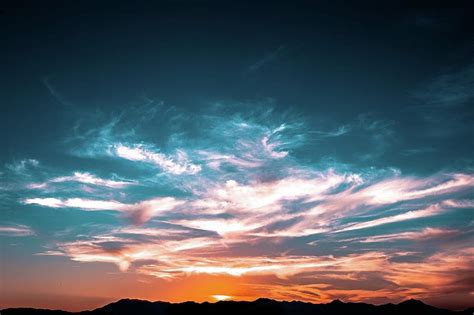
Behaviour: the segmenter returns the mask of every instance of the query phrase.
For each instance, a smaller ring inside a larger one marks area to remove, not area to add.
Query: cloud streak
[[[123,188],[136,183],[132,181],[119,181],[99,178],[92,174],[85,172],[74,172],[73,175],[67,176],[56,177],[42,183],[31,183],[27,185],[28,188],[33,189],[42,189],[47,188],[50,184],[54,183],[75,182],[111,188]]]
[[[184,151],[178,151],[175,159],[170,158],[163,154],[158,152],[154,152],[149,149],[144,148],[142,145],[135,145],[131,147],[120,144],[114,147],[114,152],[118,157],[132,161],[139,161],[154,164],[166,172],[177,175],[188,174],[192,175],[201,171],[201,166],[189,162],[187,157]]]
[[[128,204],[113,200],[95,200],[79,198],[57,199],[59,198],[29,198],[22,200],[23,203],[29,205],[36,205],[54,208],[74,208],[87,211],[101,211],[110,210],[124,213],[128,217],[130,217],[135,223],[142,223],[154,216],[165,212],[170,211],[183,204],[184,202],[171,197],[153,198],[155,199],[146,200],[132,204]]]
[[[0,225],[0,236],[17,237],[23,237],[36,235],[33,229],[26,225]]]
[[[392,216],[385,217],[378,219],[361,223],[351,225],[340,230],[336,231],[337,232],[351,231],[360,229],[364,229],[392,223],[421,218],[427,217],[438,214],[443,210],[437,205],[433,205],[425,209],[411,211],[404,213]]]

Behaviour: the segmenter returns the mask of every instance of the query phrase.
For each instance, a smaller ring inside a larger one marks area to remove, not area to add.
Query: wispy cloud
[[[444,201],[443,200],[442,204],[444,207],[451,208],[474,208],[474,200],[468,199],[463,199],[457,200],[453,199],[449,199]]]
[[[419,241],[424,240],[437,239],[454,236],[459,234],[459,231],[451,229],[435,228],[431,228],[427,227],[420,231],[404,232],[392,234],[379,235],[365,238],[360,238],[359,241],[363,243],[389,242],[393,241],[402,240],[412,240]]]
[[[310,128],[298,120],[275,118],[270,110],[259,114],[199,115],[188,117],[174,116],[173,130],[156,143],[140,129],[140,124],[125,124],[118,116],[90,132],[81,133],[70,145],[84,154],[78,157],[106,164],[118,174],[126,168],[127,180],[115,176],[108,178],[99,177],[96,172],[74,172],[62,177],[45,170],[41,177],[24,179],[19,200],[23,205],[86,211],[110,211],[119,217],[115,226],[68,238],[60,234],[41,255],[64,256],[79,262],[101,262],[115,264],[123,271],[170,280],[205,275],[245,278],[258,277],[288,282],[287,290],[281,292],[286,298],[292,294],[305,297],[314,294],[327,298],[338,295],[371,299],[389,294],[428,294],[428,290],[420,289],[418,284],[406,283],[401,271],[406,268],[416,275],[413,260],[435,271],[436,277],[427,272],[419,275],[428,282],[448,284],[442,278],[457,266],[465,268],[465,258],[450,262],[440,245],[442,240],[453,242],[464,251],[466,247],[462,239],[469,238],[471,232],[462,230],[458,219],[455,226],[435,224],[443,214],[464,213],[474,206],[470,197],[474,186],[474,175],[467,170],[424,175],[404,174],[398,169],[317,163],[299,156],[306,146],[329,140],[341,140],[352,135],[367,137],[369,144],[378,146],[375,152],[368,151],[371,157],[384,153],[393,135],[393,122],[361,115],[353,122],[334,128]],[[374,279],[381,289],[373,291],[362,289],[349,293],[346,285],[351,280],[367,284]],[[71,182],[93,187],[95,195],[86,190],[46,189],[56,185],[59,189]],[[260,284],[278,297],[278,284],[265,282]],[[436,247],[429,251],[419,246],[420,242],[429,241]],[[314,288],[300,284],[317,278]],[[188,133],[181,130],[181,123],[194,132]],[[436,269],[440,261],[446,261],[445,268]]]
[[[287,50],[287,48],[283,45],[282,45],[265,55],[264,57],[253,64],[247,67],[247,72],[254,72],[260,70],[262,67],[275,60]]]
[[[6,164],[6,168],[14,172],[19,173],[26,171],[29,168],[34,168],[39,166],[39,161],[35,159],[25,159],[11,163]]]
[[[385,217],[370,221],[366,221],[366,222],[349,225],[349,226],[335,232],[341,232],[369,228],[381,225],[410,220],[432,216],[440,213],[443,210],[438,205],[434,205],[424,209],[411,211],[404,213],[392,216]]]
[[[136,222],[145,222],[157,214],[174,209],[182,205],[183,215],[189,215],[189,219],[168,219],[174,223],[179,222],[191,227],[205,229],[210,227],[214,231],[236,230],[249,231],[264,227],[268,228],[278,221],[283,222],[297,218],[307,219],[286,227],[287,231],[274,232],[275,234],[296,236],[328,229],[336,221],[349,215],[356,215],[381,206],[394,205],[400,202],[443,196],[474,187],[474,176],[462,174],[453,174],[449,176],[422,179],[397,177],[366,184],[359,174],[340,174],[330,171],[326,173],[316,173],[311,175],[295,175],[272,181],[241,184],[234,180],[228,180],[223,184],[214,185],[195,192],[194,196],[181,200],[171,196],[155,198],[131,204],[112,200],[95,200],[80,198],[23,198],[23,204],[33,204],[55,208],[76,208],[84,210],[112,210],[125,213],[133,217]],[[427,208],[384,217],[339,228],[337,231],[349,231],[430,216],[443,212],[445,208],[438,204],[431,205],[427,199]],[[231,218],[208,218],[204,220],[193,216],[198,214],[217,215],[231,215]],[[255,231],[254,235],[273,234],[266,231]],[[447,201],[446,205],[453,207],[459,206],[453,201]]]
[[[21,201],[25,204],[37,205],[54,208],[75,208],[88,211],[100,211],[109,210],[121,212],[133,219],[134,222],[138,223],[142,223],[148,220],[155,215],[175,209],[177,206],[182,205],[184,201],[177,200],[172,197],[161,197],[142,201],[140,203],[128,204],[113,200],[95,200],[79,198],[70,198],[66,199],[52,198],[27,198]]]
[[[67,176],[56,177],[49,180],[45,182],[39,183],[31,183],[27,185],[28,188],[33,189],[42,189],[47,187],[53,183],[76,182],[86,184],[101,186],[112,188],[123,188],[127,186],[135,184],[135,181],[126,181],[106,179],[99,178],[92,174],[85,172],[74,172],[73,175]]]
[[[53,198],[28,198],[21,201],[25,204],[34,204],[47,207],[58,208],[68,207],[73,208],[78,208],[86,210],[118,210],[123,209],[125,205],[119,202],[115,201],[93,200],[78,198],[63,199]]]
[[[441,298],[456,292],[467,297],[473,288],[466,273],[473,266],[470,257],[472,253],[472,249],[464,249],[455,254],[449,251],[436,254],[416,262],[392,262],[387,255],[380,253],[371,253],[340,258],[339,263],[323,268],[311,276],[284,282],[280,281],[271,283],[252,283],[251,286],[256,290],[255,295],[271,296],[277,299],[296,299],[310,301],[318,303],[322,301],[327,302],[337,299],[356,302],[362,301],[383,303],[403,300],[408,298],[425,299]]]
[[[414,148],[402,150],[400,153],[405,156],[411,156],[415,155],[428,153],[432,153],[436,151],[437,150],[431,147],[420,147],[418,148]]]
[[[158,238],[138,241],[123,234],[104,234],[85,241],[77,241],[58,244],[58,251],[48,251],[42,254],[67,256],[76,261],[85,262],[105,262],[114,263],[122,270],[167,280],[192,277],[201,274],[217,276],[222,275],[234,277],[234,283],[248,283],[252,276],[276,276],[277,281],[269,280],[252,284],[254,290],[266,290],[266,296],[276,298],[287,299],[296,294],[302,298],[312,301],[331,300],[338,297],[356,301],[386,298],[389,293],[394,300],[410,297],[425,298],[441,295],[452,290],[459,292],[470,292],[472,285],[467,284],[468,272],[472,267],[472,249],[464,247],[456,249],[456,255],[450,250],[438,252],[416,261],[399,261],[395,258],[411,254],[407,252],[388,252],[372,251],[334,256],[330,255],[303,255],[279,254],[262,256],[258,255],[238,255],[217,239],[205,237],[188,238],[184,235],[177,241]],[[414,236],[417,240],[450,235],[453,231],[437,229],[426,229],[411,235],[405,234],[401,236],[385,235],[388,240],[406,238]],[[347,288],[347,283],[351,283],[351,289]]]
[[[342,136],[350,132],[351,128],[349,125],[342,125],[337,128],[333,130],[326,131],[316,130],[311,130],[307,132],[310,134],[318,135],[320,137],[328,137],[326,138],[337,137]]]
[[[26,225],[21,225],[17,224],[15,225],[0,225],[0,236],[19,237],[31,236],[35,235],[35,234],[34,230],[30,227]]]
[[[153,151],[144,147],[143,145],[135,145],[131,147],[119,144],[113,147],[114,153],[119,157],[132,161],[139,161],[153,164],[161,168],[163,171],[178,175],[185,174],[195,174],[201,171],[201,166],[189,162],[187,155],[184,151],[178,150],[175,159],[171,158],[161,153]]]
[[[442,149],[446,153],[450,152],[452,148],[445,147],[445,144],[451,143],[460,138],[471,138],[474,131],[472,121],[472,100],[474,100],[474,63],[469,64],[452,66],[449,71],[444,70],[413,93],[417,105],[410,107],[411,111],[416,113],[421,119],[418,123],[420,127],[420,135],[424,138],[423,143],[428,143],[428,139],[439,138],[445,138],[443,142],[437,144],[437,148]],[[463,154],[463,150],[459,149],[455,151],[460,159],[459,154]],[[473,154],[467,153],[467,159]]]
[[[437,108],[453,108],[451,107],[462,105],[474,98],[474,64],[470,64],[460,69],[454,70],[440,75],[426,85],[425,89],[421,89],[414,95],[422,102],[421,106]]]

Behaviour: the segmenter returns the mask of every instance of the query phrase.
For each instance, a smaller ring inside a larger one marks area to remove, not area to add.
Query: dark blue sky
[[[2,145],[7,151],[2,156],[4,163],[19,153],[32,154],[39,148],[49,153],[51,141],[60,141],[65,130],[82,114],[99,111],[106,114],[145,103],[150,99],[191,112],[205,111],[208,104],[216,102],[269,102],[277,110],[291,110],[307,119],[310,126],[330,128],[357,123],[363,117],[380,122],[393,132],[382,140],[388,142],[383,163],[416,171],[432,171],[441,168],[470,166],[471,147],[459,140],[472,138],[473,15],[471,7],[462,2],[427,7],[410,2],[390,4],[321,2],[278,3],[224,2],[218,4],[204,1],[121,4],[82,2],[74,4],[59,2],[49,5],[20,2],[10,6],[5,5],[0,19],[3,45],[2,97]],[[353,153],[371,149],[360,145],[365,142],[363,134],[337,143],[326,144],[316,158],[326,154],[355,163]],[[421,148],[426,149],[417,160],[410,154]]]
[[[71,302],[61,307],[79,309],[99,303],[97,299],[77,302],[90,287],[72,288],[77,275],[70,271],[80,267],[84,277],[115,284],[109,273],[118,265],[128,286],[144,290],[135,297],[175,300],[186,299],[207,300],[209,295],[166,293],[153,291],[163,278],[177,279],[174,289],[183,291],[181,274],[264,278],[251,279],[262,292],[230,287],[208,294],[222,294],[244,299],[268,294],[273,298],[315,300],[304,292],[318,291],[320,302],[334,298],[374,302],[395,301],[408,297],[421,298],[449,308],[461,307],[474,290],[460,271],[472,270],[472,264],[462,260],[472,254],[474,163],[474,6],[471,1],[194,1],[123,2],[119,1],[8,1],[0,6],[1,69],[0,74],[0,234],[5,265],[2,281],[12,286],[5,305],[39,305],[33,297],[65,294],[63,289],[40,277],[42,265],[55,263],[62,270]],[[105,301],[128,294],[120,288],[109,294],[105,285],[89,294]],[[25,268],[31,271],[21,278],[33,288],[28,292],[13,284]],[[267,258],[277,266],[293,266],[288,273],[264,265]],[[340,270],[313,269],[321,264],[342,266]],[[202,266],[202,258],[210,256],[215,270]],[[240,257],[244,265],[234,266],[229,257]],[[319,283],[308,283],[307,274],[320,277]],[[411,275],[421,265],[427,274]],[[446,287],[433,293],[430,285]],[[37,289],[48,282],[52,290]],[[343,280],[339,272],[351,274]],[[419,277],[421,284],[408,279]]]

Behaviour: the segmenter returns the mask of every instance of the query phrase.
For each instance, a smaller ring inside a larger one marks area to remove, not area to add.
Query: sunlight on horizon
[[[229,300],[233,297],[230,296],[224,295],[212,295],[213,298],[217,301],[224,301]]]

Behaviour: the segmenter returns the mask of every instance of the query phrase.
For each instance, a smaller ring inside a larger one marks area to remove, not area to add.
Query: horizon
[[[159,303],[175,305],[193,303],[201,305],[204,304],[214,304],[226,302],[241,303],[254,303],[264,301],[269,301],[279,303],[299,303],[315,305],[323,305],[339,303],[346,304],[364,304],[379,307],[379,306],[396,305],[401,305],[409,303],[420,303],[425,305],[432,306],[423,302],[423,301],[411,298],[401,301],[398,303],[382,303],[376,304],[361,302],[356,302],[352,301],[347,302],[336,299],[322,303],[312,302],[297,300],[283,300],[261,297],[251,300],[235,300],[230,297],[226,297],[225,299],[216,299],[213,301],[194,301],[190,300],[174,302],[159,300],[149,300],[125,297],[118,300],[112,301],[106,304],[94,308],[71,311],[73,312],[94,311],[94,310],[120,303],[131,302],[140,302]],[[63,309],[51,309],[38,307],[31,309],[40,310],[65,310]],[[450,311],[468,311],[474,307],[469,307],[465,309],[454,309]],[[22,306],[20,307],[11,307],[2,310],[11,309],[31,308],[29,307]],[[437,309],[443,309],[442,307]]]
[[[144,300],[176,302],[272,299],[324,303],[335,300],[375,304],[398,303],[412,298],[444,309],[467,309],[474,297],[474,40],[473,2],[378,1],[292,1],[159,1],[155,3],[110,2],[8,1],[0,5],[0,33],[3,40],[0,100],[0,308],[29,307],[75,311],[95,308],[127,296]]]

